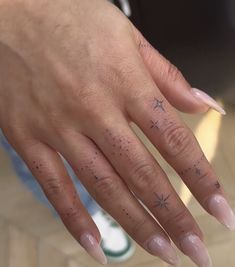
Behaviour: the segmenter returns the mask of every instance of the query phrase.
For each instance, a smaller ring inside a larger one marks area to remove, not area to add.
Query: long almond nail
[[[182,250],[187,256],[191,258],[193,262],[194,262],[200,267],[212,267],[212,262],[208,252],[205,245],[197,235],[189,234],[182,239],[180,243]]]
[[[224,225],[231,230],[235,230],[235,217],[234,213],[228,203],[226,199],[222,196],[218,194],[216,194],[211,197],[210,198],[208,202],[208,207],[211,214],[215,217]]]
[[[80,243],[88,253],[90,255],[96,260],[100,263],[103,264],[107,264],[107,259],[104,253],[96,239],[91,234],[87,233],[83,233],[81,237],[80,238]]]
[[[194,88],[191,89],[194,96],[200,100],[205,104],[209,106],[210,108],[214,109],[223,115],[227,114],[226,113],[225,111],[214,99],[204,92],[198,89]]]
[[[179,266],[180,260],[174,248],[173,248],[168,240],[161,236],[157,236],[157,235],[152,237],[147,241],[146,242],[145,246],[148,251],[152,254],[159,257],[160,258],[170,264],[175,266]]]

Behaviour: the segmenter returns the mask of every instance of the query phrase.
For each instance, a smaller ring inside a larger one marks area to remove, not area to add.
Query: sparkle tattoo
[[[163,102],[165,102],[163,100],[159,100],[156,98],[154,98],[154,109],[158,108],[159,109],[163,111],[164,113],[165,111],[165,110],[163,106]]]
[[[150,128],[153,129],[159,129],[158,122],[158,121],[155,122],[151,120],[151,122],[150,120],[151,124]]]
[[[165,209],[169,211],[169,208],[167,207],[169,204],[170,203],[166,200],[168,200],[170,196],[170,193],[168,196],[164,197],[164,196],[162,193],[160,197],[158,194],[154,193],[157,199],[156,202],[157,203],[153,206],[156,207],[157,207],[161,209]]]

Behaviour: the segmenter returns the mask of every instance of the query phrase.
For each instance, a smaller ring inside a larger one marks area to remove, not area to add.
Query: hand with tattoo
[[[157,51],[152,47],[124,15],[110,3],[104,0],[59,0],[55,1],[43,0],[0,0],[0,126],[9,142],[23,159],[43,189],[46,195],[59,214],[64,224],[77,241],[92,255],[101,262],[106,262],[99,247],[100,234],[88,213],[81,203],[64,165],[61,155],[66,159],[89,192],[96,200],[126,231],[135,241],[150,253],[157,256],[171,264],[177,264],[179,260],[170,240],[200,267],[211,267],[211,261],[203,241],[202,233],[197,223],[170,183],[165,172],[137,137],[130,126],[131,122],[137,124],[166,160],[175,170],[205,210],[231,229],[235,229],[235,218],[226,198],[223,188],[189,128],[181,121],[174,108],[187,112],[206,112],[210,107],[225,113],[209,96],[197,89],[192,89],[179,71]]]

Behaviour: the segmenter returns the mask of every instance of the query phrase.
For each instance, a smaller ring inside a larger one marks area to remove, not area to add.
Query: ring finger
[[[178,247],[180,249],[194,261],[201,266],[210,264],[210,259],[207,251],[202,241],[202,234],[196,222],[177,194],[167,178],[166,174],[157,163],[153,157],[134,134],[123,115],[118,115],[118,112],[112,112],[112,119],[110,118],[94,125],[96,131],[86,129],[86,133],[96,142],[105,155],[110,161],[113,166],[131,190],[147,207],[164,228]]]
[[[67,131],[60,135],[60,142],[54,141],[55,147],[69,163],[78,177],[90,193],[105,210],[115,219],[119,222],[119,223],[134,240],[150,253],[161,258],[168,263],[176,265],[179,260],[177,255],[167,235],[158,224],[127,188],[125,184],[106,159],[102,153],[92,140],[79,133],[70,131]],[[62,150],[61,148],[61,140],[64,145]]]

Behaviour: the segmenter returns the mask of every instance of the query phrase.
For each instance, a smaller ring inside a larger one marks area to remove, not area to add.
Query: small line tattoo
[[[155,121],[155,122],[151,120],[151,122],[150,120],[151,124],[150,128],[153,129],[151,128],[159,129],[158,122],[159,121]]]
[[[161,209],[165,208],[165,209],[169,211],[169,208],[167,207],[169,204],[170,203],[166,200],[168,200],[170,196],[170,193],[168,196],[164,197],[164,196],[162,193],[160,197],[158,194],[154,193],[157,199],[156,202],[157,203],[153,206],[155,207],[159,207]]]
[[[164,113],[165,111],[165,110],[163,106],[163,102],[165,102],[163,100],[159,100],[156,98],[154,98],[154,109],[158,108],[159,109],[163,111]]]
[[[218,189],[222,188],[221,187],[220,183],[218,181],[215,183],[215,187]]]
[[[198,168],[197,169],[196,167],[195,172],[199,177],[201,174],[201,170]]]

